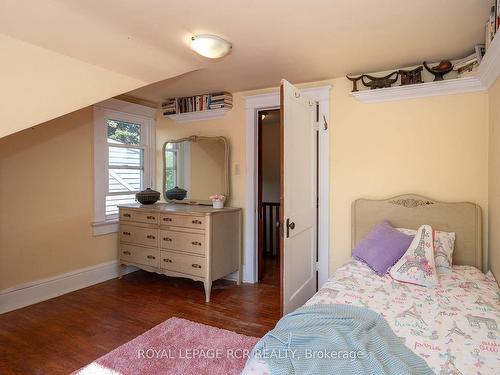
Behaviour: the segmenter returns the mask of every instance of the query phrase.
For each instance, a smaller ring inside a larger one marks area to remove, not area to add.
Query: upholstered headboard
[[[353,248],[367,235],[374,226],[384,220],[389,220],[393,226],[414,229],[418,229],[419,225],[428,224],[437,230],[456,232],[455,248],[453,256],[453,263],[460,265],[473,265],[484,272],[482,261],[482,232],[481,209],[478,205],[469,202],[449,203],[441,202],[416,195],[402,195],[383,200],[359,199],[352,203],[352,232],[351,244]]]

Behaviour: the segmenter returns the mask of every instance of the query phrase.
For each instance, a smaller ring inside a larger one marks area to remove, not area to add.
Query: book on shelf
[[[457,78],[474,77],[477,75],[477,69],[476,69],[469,71],[465,71],[459,74],[457,74]]]
[[[215,93],[199,95],[186,97],[172,98],[165,100],[162,104],[163,115],[170,115],[182,113],[199,112],[213,109],[228,108],[232,108],[232,95],[227,92],[219,92]]]
[[[458,71],[461,68],[475,62],[478,63],[479,63],[478,58],[476,54],[476,52],[474,52],[474,53],[461,59],[454,61],[453,69]]]
[[[494,37],[496,32],[498,29],[498,13],[499,9],[500,1],[496,0],[496,5],[492,6],[490,12],[490,16],[487,23],[486,22],[485,39],[485,49],[487,50],[489,47]]]
[[[458,69],[456,69],[457,73],[458,78],[467,76],[472,75],[471,73],[475,72],[477,69],[479,65],[478,61],[476,60],[472,62],[471,62],[468,64],[463,66]]]
[[[496,0],[495,11],[495,32],[497,32],[500,28],[500,0]]]
[[[173,114],[175,114],[177,111],[177,100],[175,99],[169,99],[162,104],[162,108],[164,115]]]
[[[232,105],[226,104],[215,104],[217,105],[212,105],[210,109],[215,109],[228,108],[232,108]]]
[[[233,99],[231,94],[227,92],[219,92],[217,93],[213,93],[211,96],[210,109],[231,108],[233,103]]]
[[[213,100],[227,99],[232,100],[232,95],[229,93],[215,93],[211,95]]]
[[[475,52],[479,65],[481,62],[483,57],[484,57],[486,50],[485,45],[483,44],[479,44],[475,45]]]

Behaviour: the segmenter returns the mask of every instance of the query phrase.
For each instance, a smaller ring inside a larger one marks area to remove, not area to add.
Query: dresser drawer
[[[160,245],[162,248],[189,252],[201,255],[205,255],[206,247],[205,235],[203,234],[188,233],[168,230],[160,230]]]
[[[158,268],[160,263],[160,258],[159,249],[147,248],[124,244],[120,244],[120,258],[122,261],[135,263],[145,265],[156,268]]]
[[[165,225],[182,227],[191,228],[201,229],[205,229],[206,217],[204,216],[192,216],[184,215],[164,214],[160,214],[160,224]]]
[[[120,209],[120,220],[125,221],[130,221],[143,223],[158,224],[159,220],[159,214],[157,213],[143,212],[138,210],[134,210]]]
[[[140,227],[139,226],[120,224],[120,241],[154,247],[158,246],[158,230],[154,228]]]
[[[192,255],[184,254],[179,254],[166,251],[160,251],[161,255],[160,266],[163,269],[201,277],[204,277],[206,272],[205,258],[200,257]]]

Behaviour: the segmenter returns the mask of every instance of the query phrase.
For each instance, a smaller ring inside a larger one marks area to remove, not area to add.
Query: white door
[[[283,231],[283,277],[282,284],[283,310],[285,314],[303,305],[316,291],[316,242],[317,182],[316,134],[314,118],[316,103],[295,87],[285,80],[281,81],[281,111],[282,115],[281,130],[283,139],[282,156],[282,194],[281,198]]]

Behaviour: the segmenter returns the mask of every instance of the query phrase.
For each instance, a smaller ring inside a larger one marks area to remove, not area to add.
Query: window
[[[189,198],[190,186],[190,179],[191,169],[190,162],[191,158],[190,154],[191,150],[190,142],[179,142],[175,143],[167,143],[167,144],[164,150],[165,152],[164,156],[165,168],[164,190],[167,191],[177,186],[185,189],[189,192],[187,193]]]
[[[168,143],[165,149],[165,158],[166,164],[165,162],[166,167],[165,174],[166,172],[165,179],[165,191],[173,188],[179,185],[178,178],[178,163],[179,157],[178,153],[179,149],[179,143]]]
[[[155,163],[154,120],[155,109],[112,99],[94,106],[94,190],[95,205],[94,234],[103,234],[117,231],[118,205],[134,203],[136,193],[149,187],[154,189],[155,185],[154,172]]]

